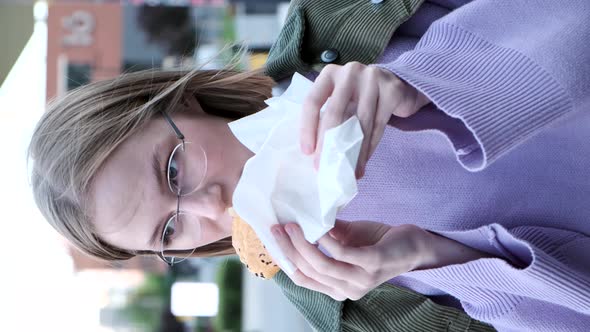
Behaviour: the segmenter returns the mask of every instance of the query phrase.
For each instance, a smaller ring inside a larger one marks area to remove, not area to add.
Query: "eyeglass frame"
[[[173,130],[176,136],[181,142],[183,151],[185,148],[185,136],[180,130],[171,118],[166,112],[162,111],[160,112]],[[164,257],[163,250],[159,250],[161,251],[156,251],[156,255],[170,267],[174,266],[174,264],[179,263],[183,261],[189,257],[185,257],[177,262],[175,262],[176,257],[171,257],[172,261],[170,262]],[[165,232],[168,224],[172,218],[176,217],[177,219],[180,214],[180,202],[181,194],[177,191],[177,204],[176,211],[173,217],[170,218],[166,223],[163,230],[162,237],[163,238]]]

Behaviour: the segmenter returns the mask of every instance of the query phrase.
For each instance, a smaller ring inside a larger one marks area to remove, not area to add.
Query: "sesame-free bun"
[[[259,239],[254,230],[242,219],[237,215],[233,209],[228,210],[233,219],[232,228],[232,244],[242,263],[246,266],[249,271],[258,277],[265,279],[271,279],[280,269],[268,252],[263,244]]]

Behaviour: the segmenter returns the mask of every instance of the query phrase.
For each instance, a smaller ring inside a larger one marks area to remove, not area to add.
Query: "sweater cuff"
[[[590,314],[590,276],[580,274],[569,267],[560,251],[561,246],[577,239],[578,234],[573,232],[535,227],[519,227],[509,231],[499,224],[493,224],[474,230],[459,232],[444,232],[438,233],[465,244],[479,243],[474,247],[502,258],[485,258],[466,263],[446,266],[440,268],[410,272],[406,276],[419,279],[459,299],[465,310],[470,316],[483,321],[491,322],[512,311],[526,298],[551,302],[556,301],[561,305],[582,313]],[[487,237],[486,241],[472,240],[476,237]]]
[[[480,171],[510,150],[533,135],[547,125],[572,109],[572,103],[568,94],[544,69],[516,50],[498,46],[458,27],[442,22],[437,22],[432,25],[413,51],[407,52],[391,63],[376,65],[392,72],[423,93],[442,111],[450,117],[461,120],[464,126],[464,131],[474,136],[475,146],[465,149],[455,149],[459,162],[470,171]],[[455,147],[461,144],[452,142]]]

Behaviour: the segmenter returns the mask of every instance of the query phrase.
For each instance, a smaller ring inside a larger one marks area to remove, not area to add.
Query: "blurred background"
[[[34,125],[43,112],[46,101],[60,96],[69,90],[93,81],[113,77],[121,73],[154,67],[197,66],[206,63],[206,68],[218,68],[237,55],[240,69],[250,69],[262,66],[285,18],[288,4],[285,0],[140,0],[94,1],[50,0],[44,1],[0,0],[0,143],[2,160],[0,174],[0,206],[2,267],[0,275],[0,331],[303,331],[312,330],[292,305],[286,301],[274,282],[261,280],[245,272],[236,257],[187,260],[171,269],[154,258],[134,259],[124,263],[108,264],[86,257],[72,248],[45,222],[34,204],[28,182],[26,150]]]

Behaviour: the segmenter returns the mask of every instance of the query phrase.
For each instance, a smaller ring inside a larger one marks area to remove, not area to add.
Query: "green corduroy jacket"
[[[423,0],[337,0],[332,1],[322,0],[291,0],[290,6],[285,23],[276,41],[271,48],[265,67],[266,73],[276,81],[289,77],[296,72],[318,71],[327,64],[344,64],[352,61],[356,61],[367,64],[373,63],[383,51],[395,30],[417,10]]]
[[[423,295],[385,283],[370,292],[358,301],[337,301],[324,294],[295,285],[285,273],[281,271],[272,278],[288,299],[306,319],[313,328],[322,332],[371,332],[392,331],[407,332],[485,332],[496,331],[493,327],[472,318],[458,309],[439,305]]]

